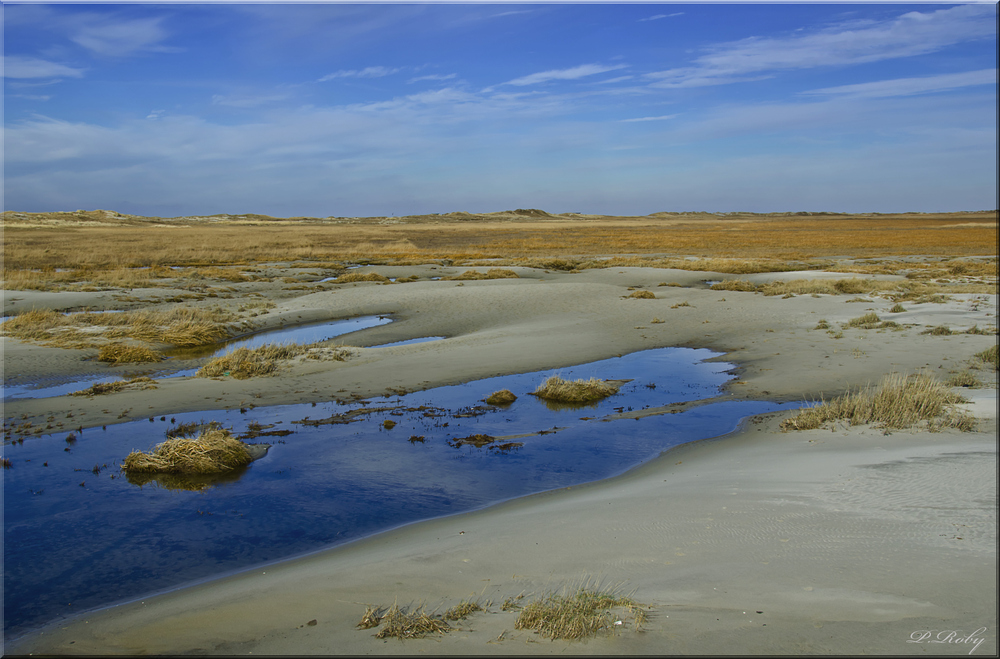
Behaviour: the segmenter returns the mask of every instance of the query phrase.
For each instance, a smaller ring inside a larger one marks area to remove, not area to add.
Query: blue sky
[[[337,4],[120,4],[4,4],[4,209],[25,211],[104,209],[155,216],[250,212],[281,216],[363,216],[537,208],[551,211],[642,215],[660,211],[959,211],[997,208],[997,7],[993,4]]]

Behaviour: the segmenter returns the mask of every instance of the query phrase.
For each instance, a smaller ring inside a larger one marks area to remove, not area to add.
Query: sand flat
[[[592,484],[534,495],[471,513],[406,526],[315,555],[89,614],[7,642],[7,653],[434,654],[827,654],[996,653],[996,375],[990,388],[965,392],[980,423],[976,433],[892,431],[862,426],[783,433],[777,427],[787,412],[755,419],[731,435],[678,447],[624,475]],[[578,274],[537,272],[516,280],[418,282],[402,285],[357,284],[295,297],[277,298],[270,324],[392,312],[396,322],[359,333],[349,361],[290,365],[279,377],[241,381],[188,378],[161,381],[158,391],[9,402],[4,415],[82,415],[88,424],[115,423],[121,409],[136,409],[139,416],[239,405],[250,398],[257,406],[308,401],[315,392],[378,397],[389,387],[419,389],[500,374],[567,366],[648,348],[678,346],[715,348],[739,368],[724,398],[789,400],[826,398],[894,371],[931,370],[944,376],[996,341],[995,335],[931,336],[919,332],[947,322],[955,329],[996,324],[997,295],[956,295],[946,304],[907,305],[907,313],[889,315],[886,300],[838,296],[765,297],[760,294],[710,290],[698,284],[716,273],[614,268]],[[517,613],[498,611],[502,598],[565,587],[588,577],[626,585],[651,611],[643,630],[578,642],[550,641],[512,627]],[[382,641],[355,627],[368,603],[449,605],[474,597],[491,598],[493,612],[474,615],[448,635],[412,641]],[[57,370],[67,351],[4,341],[20,369]],[[906,325],[899,331],[844,329],[841,339],[815,327],[821,318],[836,326],[871,310]],[[967,644],[910,642],[920,630],[974,630],[987,628]],[[442,335],[446,340],[373,350],[364,346],[424,335]],[[630,286],[651,290],[656,300],[626,299]]]

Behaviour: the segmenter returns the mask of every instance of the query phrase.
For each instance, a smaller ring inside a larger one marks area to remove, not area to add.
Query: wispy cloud
[[[126,56],[141,52],[177,52],[178,49],[161,44],[169,35],[162,25],[162,17],[127,20],[120,20],[108,17],[100,17],[85,15],[81,24],[70,37],[73,42],[97,54],[108,56]]]
[[[659,14],[652,16],[640,19],[636,22],[646,22],[664,19],[683,15],[685,12],[675,12],[677,13],[665,14]]]
[[[515,79],[502,84],[518,86],[523,86],[539,84],[555,80],[573,80],[605,72],[627,68],[627,64],[610,66],[595,64],[586,64],[571,68],[543,71]]]
[[[439,81],[450,80],[456,78],[458,74],[453,73],[449,74],[433,74],[416,77],[407,81],[408,84],[423,81]]]
[[[768,77],[777,71],[818,67],[852,65],[931,53],[953,44],[996,35],[994,7],[986,5],[963,5],[926,13],[910,12],[891,20],[858,22],[833,26],[814,33],[778,38],[751,38],[710,47],[710,52],[695,59],[694,66],[677,68],[646,74],[654,87],[675,88],[715,85],[754,80]]]
[[[286,94],[260,95],[255,96],[249,95],[218,95],[212,95],[211,104],[216,105],[243,108],[257,107],[269,103],[285,100],[290,96]]]
[[[53,62],[32,57],[18,56],[3,56],[3,77],[7,78],[20,79],[65,77],[82,77],[86,69],[76,68]]]
[[[678,116],[677,114],[672,114],[670,115],[654,116],[635,118],[623,119],[619,121],[623,123],[643,122],[654,121],[667,120],[672,119]]]
[[[358,70],[340,70],[326,75],[318,79],[319,82],[324,82],[335,79],[344,78],[377,78],[392,75],[400,71],[400,68],[391,68],[380,66],[373,66]]]
[[[985,69],[976,71],[920,77],[902,78],[818,89],[802,92],[807,95],[842,96],[870,98],[904,96],[947,91],[964,87],[983,85],[996,85],[998,73],[997,69]]]

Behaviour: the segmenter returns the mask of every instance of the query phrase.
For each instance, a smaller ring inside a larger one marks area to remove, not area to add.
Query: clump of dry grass
[[[602,399],[617,393],[619,385],[594,378],[586,380],[567,381],[558,376],[553,376],[531,394],[543,399],[556,402],[575,403],[586,403]]]
[[[79,396],[86,396],[101,395],[118,392],[128,389],[136,389],[145,390],[157,388],[156,381],[146,376],[140,376],[126,380],[120,380],[107,383],[97,383],[86,389],[74,392],[70,395]]]
[[[627,298],[638,299],[654,299],[657,297],[652,292],[644,290],[635,290],[629,296],[623,296]]]
[[[133,363],[142,363],[159,362],[163,360],[163,356],[159,353],[146,347],[142,346],[115,343],[102,346],[99,351],[98,361],[107,362],[114,364]]]
[[[891,313],[900,313],[907,312],[905,308],[901,303],[897,303],[888,311]]]
[[[711,290],[735,291],[746,292],[755,292],[758,290],[758,286],[750,281],[737,279],[730,279],[711,285]]]
[[[872,424],[889,429],[911,428],[922,422],[929,422],[930,428],[951,427],[965,431],[972,430],[975,424],[974,419],[966,413],[957,411],[953,405],[965,401],[939,381],[924,373],[908,376],[896,373],[883,377],[876,387],[868,386],[857,391],[847,393],[831,401],[802,411],[781,423],[782,430],[801,430],[817,428],[831,421],[845,420],[851,425]]]
[[[334,283],[371,282],[389,282],[389,278],[374,272],[366,273],[350,272],[338,276]]]
[[[974,355],[975,360],[986,365],[991,365],[995,370],[1000,368],[1000,357],[998,357],[998,345],[994,345],[989,348]]]
[[[620,595],[615,589],[591,589],[585,586],[579,588],[571,595],[552,593],[523,605],[514,625],[516,629],[528,629],[552,639],[578,639],[613,630],[630,616],[637,632],[647,617],[643,608],[629,596]]]
[[[517,400],[517,396],[507,389],[503,389],[492,393],[485,399],[486,403],[494,405],[507,405],[512,403]]]
[[[482,273],[475,270],[468,270],[459,275],[443,278],[449,280],[482,280],[493,279],[520,278],[517,273],[509,269],[491,268],[486,273]]]
[[[478,601],[462,600],[460,603],[448,609],[442,616],[444,620],[455,621],[464,619],[473,613],[485,610]]]
[[[976,375],[971,371],[967,369],[954,374],[947,380],[947,385],[953,387],[980,388],[982,383]]]
[[[943,325],[932,328],[930,328],[921,332],[921,334],[926,334],[936,336],[947,336],[951,335],[955,333],[948,326]]]
[[[301,345],[285,345],[269,344],[252,349],[241,347],[219,357],[214,358],[195,373],[196,377],[213,377],[230,376],[237,379],[245,379],[273,374],[277,369],[279,361],[291,358],[306,353],[308,348]]]
[[[474,434],[466,437],[453,439],[448,441],[449,445],[456,448],[466,445],[471,445],[477,448],[481,448],[495,441],[496,438],[492,436],[484,434]]]
[[[127,472],[144,473],[176,473],[209,474],[229,471],[248,465],[253,459],[245,444],[234,438],[228,430],[217,428],[204,430],[197,438],[180,438],[167,440],[159,444],[149,453],[134,451],[129,454],[122,463],[122,469]]]
[[[873,329],[878,327],[881,322],[881,318],[873,312],[870,312],[859,317],[849,320],[845,327],[850,327],[864,329]]]
[[[439,617],[433,617],[425,612],[422,606],[417,607],[414,611],[405,612],[395,602],[380,619],[382,627],[375,636],[380,639],[389,638],[410,639],[423,637],[435,633],[443,634],[453,629]]]

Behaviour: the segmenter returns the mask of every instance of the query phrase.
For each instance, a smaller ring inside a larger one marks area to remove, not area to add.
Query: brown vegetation
[[[98,361],[107,362],[114,364],[133,363],[153,363],[163,361],[163,355],[146,347],[126,344],[115,343],[105,345],[100,348],[98,355]]]
[[[955,409],[954,404],[965,401],[960,396],[953,394],[947,386],[925,373],[907,376],[898,373],[884,376],[876,387],[869,386],[800,412],[795,416],[781,422],[782,430],[803,430],[817,428],[831,421],[844,420],[851,425],[872,424],[889,429],[910,428],[922,422],[929,422],[929,427],[953,427],[965,431],[975,428],[975,420],[966,413]]]
[[[507,405],[513,403],[518,398],[510,390],[504,389],[491,393],[485,400],[486,403],[494,405]]]
[[[599,400],[617,393],[620,385],[595,378],[585,380],[567,381],[558,376],[553,376],[531,394],[540,398],[554,402],[573,403],[585,403]]]
[[[619,624],[624,625],[629,616],[636,631],[647,617],[641,605],[628,596],[619,595],[614,589],[596,590],[582,586],[571,595],[553,593],[524,605],[515,622],[515,629],[528,629],[552,639],[578,639],[604,632],[611,632]],[[618,609],[618,615],[613,614]]]
[[[253,459],[245,444],[232,437],[229,431],[219,428],[205,429],[197,438],[179,438],[167,440],[159,444],[149,454],[138,451],[131,452],[122,463],[122,469],[127,472],[144,473],[173,473],[210,474],[229,471],[248,465]]]

